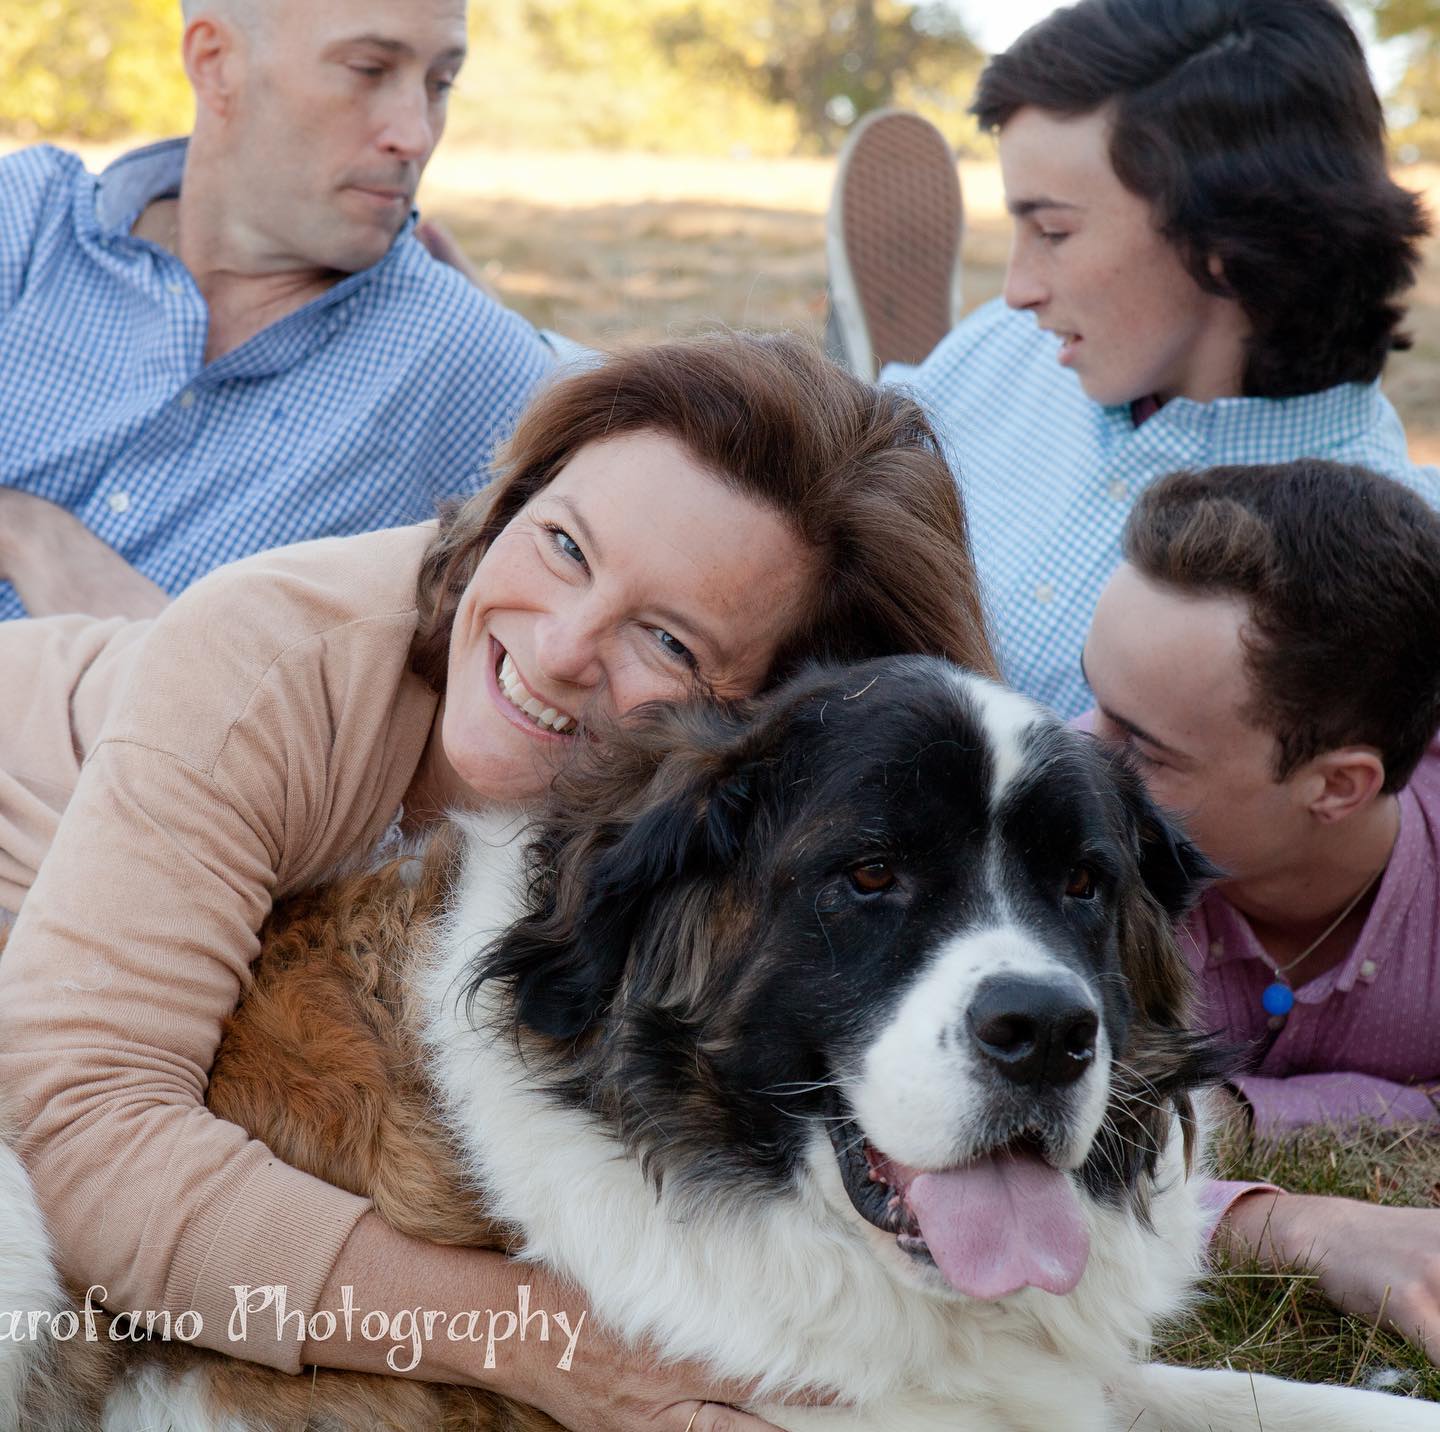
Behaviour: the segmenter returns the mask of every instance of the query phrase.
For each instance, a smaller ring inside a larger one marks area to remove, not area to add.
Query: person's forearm
[[[31,618],[81,612],[96,617],[148,618],[157,615],[171,600],[165,591],[140,573],[68,511],[48,501],[13,489],[0,488],[0,577],[12,583]]]
[[[305,1341],[302,1363],[333,1369],[473,1385],[525,1400],[546,1377],[568,1366],[583,1338],[588,1312],[583,1296],[557,1282],[541,1268],[511,1260],[501,1253],[431,1244],[401,1234],[371,1212],[358,1221],[318,1299],[317,1312],[353,1309],[348,1337],[342,1316],[333,1335]],[[396,1314],[404,1314],[403,1337],[368,1338],[359,1332],[365,1312],[383,1313],[393,1326]],[[527,1308],[532,1322],[524,1339],[518,1335],[519,1314]]]
[[[1243,1259],[1250,1258],[1271,1265],[1285,1260],[1276,1223],[1276,1209],[1281,1200],[1299,1197],[1262,1187],[1236,1199],[1225,1212],[1214,1232],[1213,1244],[1233,1258]]]
[[[1314,1275],[1316,1289],[1338,1308],[1372,1322],[1384,1322],[1424,1351],[1434,1362],[1440,1355],[1440,1209],[1382,1206],[1348,1198],[1293,1194],[1256,1193],[1240,1199],[1230,1210],[1220,1234],[1233,1254],[1256,1256],[1262,1263],[1279,1269],[1302,1268]]]
[[[195,1313],[204,1322],[195,1341],[228,1349],[234,1285],[287,1286],[290,1307],[311,1308],[367,1201],[284,1164],[238,1126],[216,1118],[202,1105],[210,1063],[256,954],[258,931],[270,907],[267,847],[279,822],[258,798],[239,808],[203,764],[120,739],[100,743],[91,755],[0,962],[0,1078],[20,1120],[32,1181],[51,1230],[60,1271],[77,1287],[104,1286],[94,1301],[113,1308]],[[281,1339],[256,1318],[246,1343],[250,1359],[292,1371],[299,1369],[299,1339]],[[234,749],[235,761],[263,763],[265,746]]]

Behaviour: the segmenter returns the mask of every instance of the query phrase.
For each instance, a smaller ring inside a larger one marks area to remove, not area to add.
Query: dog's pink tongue
[[[1083,1274],[1088,1257],[1089,1235],[1075,1194],[1066,1176],[1034,1155],[1006,1151],[957,1169],[917,1174],[905,1195],[936,1264],[954,1289],[977,1299],[996,1299],[1031,1285],[1059,1295],[1071,1292]]]

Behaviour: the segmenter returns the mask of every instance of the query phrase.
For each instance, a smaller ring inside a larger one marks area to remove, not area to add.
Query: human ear
[[[1312,777],[1316,782],[1316,792],[1308,804],[1309,813],[1322,824],[1336,823],[1368,807],[1381,792],[1385,781],[1384,761],[1373,747],[1342,747],[1323,754],[1312,762]]]
[[[242,60],[238,35],[234,28],[223,21],[207,15],[199,17],[186,28],[182,41],[182,61],[196,97],[197,108],[223,118],[230,112],[239,89]]]

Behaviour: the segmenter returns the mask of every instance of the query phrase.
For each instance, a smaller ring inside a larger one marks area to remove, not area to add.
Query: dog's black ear
[[[544,855],[551,872],[540,881],[538,908],[501,937],[486,961],[480,979],[507,978],[512,981],[518,1023],[555,1040],[574,1040],[603,1016],[618,988],[648,912],[672,889],[699,871],[729,864],[740,855],[752,820],[761,765],[758,761],[707,761],[679,789],[658,798],[609,841],[565,839]]]
[[[1165,812],[1152,800],[1139,777],[1127,768],[1117,772],[1122,796],[1133,821],[1138,845],[1138,864],[1143,883],[1167,914],[1176,920],[1191,908],[1207,884],[1223,874],[1186,836],[1177,818]]]

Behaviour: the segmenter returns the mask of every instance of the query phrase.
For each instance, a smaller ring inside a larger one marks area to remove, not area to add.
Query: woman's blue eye
[[[685,662],[692,667],[696,665],[695,657],[688,648],[676,638],[662,629],[657,628],[656,633],[661,647],[668,653]]]
[[[556,547],[564,555],[571,560],[583,566],[587,565],[585,555],[571,536],[562,528],[555,526],[548,526],[547,530],[551,533]]]

